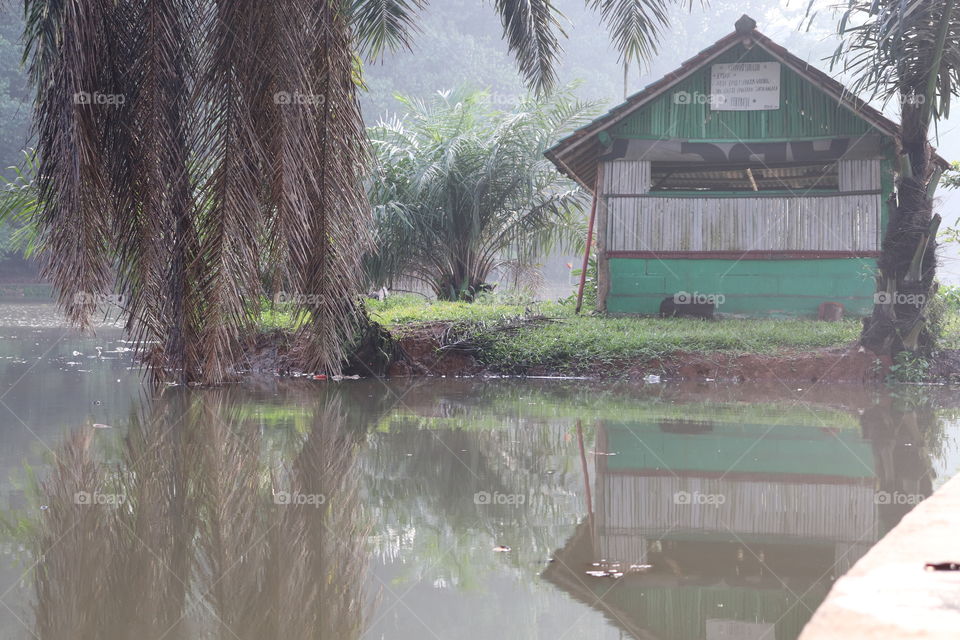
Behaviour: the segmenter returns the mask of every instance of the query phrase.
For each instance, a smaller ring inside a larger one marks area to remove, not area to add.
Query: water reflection
[[[88,426],[74,431],[55,452],[55,462],[39,493],[44,506],[26,537],[38,560],[35,578],[35,635],[43,639],[198,638],[356,638],[361,634],[365,617],[363,585],[368,564],[364,546],[369,524],[357,502],[356,453],[367,422],[358,423],[336,398],[311,405],[301,428],[272,433],[243,405],[244,395],[237,388],[193,393],[175,390],[154,400],[143,414],[133,416],[125,436],[110,438]]]
[[[594,505],[542,575],[581,602],[601,610],[609,620],[635,638],[795,639],[836,578],[844,573],[915,504],[932,493],[933,472],[927,442],[937,441],[938,422],[929,404],[904,402],[888,396],[864,410],[857,420],[842,410],[832,418],[816,414],[816,427],[806,409],[782,408],[773,422],[753,405],[731,414],[696,406],[664,407],[640,421],[598,420],[596,477],[585,486]]]
[[[50,400],[43,416],[68,432],[55,442],[23,509],[8,512],[11,536],[26,549],[30,608],[17,614],[40,640],[153,638],[535,638],[792,639],[837,578],[938,482],[933,464],[954,440],[943,429],[942,399],[923,392],[902,397],[879,390],[830,388],[808,402],[757,387],[630,386],[451,380],[288,384],[270,378],[261,383],[213,390],[168,389],[158,398],[108,402],[88,414]],[[123,364],[97,361],[87,380],[104,399]],[[53,360],[31,374],[54,380],[73,374]],[[4,637],[23,636],[17,624],[4,626]]]

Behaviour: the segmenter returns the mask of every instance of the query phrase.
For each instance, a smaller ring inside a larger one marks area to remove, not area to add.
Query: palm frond
[[[693,0],[587,0],[587,6],[600,14],[601,19],[607,26],[613,43],[620,55],[621,61],[627,64],[631,62],[649,62],[658,52],[661,39],[670,22],[670,8],[675,5],[686,5],[688,9],[692,8]]]
[[[844,4],[837,31],[845,41],[831,57],[831,66],[841,68],[854,76],[853,90],[884,101],[901,98],[904,105],[929,109],[929,116],[941,117],[948,113],[951,96],[959,95],[960,65],[960,8],[953,2],[917,0],[862,0]],[[940,29],[946,29],[943,46],[938,47]],[[934,91],[929,91],[932,79]]]
[[[87,328],[94,308],[88,301],[107,294],[112,283],[110,251],[110,233],[114,208],[109,170],[111,141],[108,132],[123,125],[117,109],[98,102],[97,96],[123,96],[124,92],[117,67],[105,62],[115,59],[115,33],[118,23],[117,6],[109,0],[92,0],[88,2],[49,3],[41,0],[25,0],[25,56],[37,90],[35,126],[38,134],[38,217],[41,241],[47,250],[42,253],[41,273],[54,284],[58,299],[69,320],[81,328]]]
[[[51,279],[70,321],[84,327],[100,301],[116,290],[120,294],[128,328],[155,376],[215,383],[228,377],[263,294],[263,271],[295,295],[311,339],[310,365],[337,372],[357,321],[356,297],[369,213],[361,183],[367,163],[363,129],[356,97],[358,75],[349,6],[329,0],[290,0],[281,4],[248,0],[68,0],[64,2],[25,0],[27,56],[36,92],[37,155],[36,218],[45,275]]]
[[[350,9],[350,21],[357,38],[360,51],[368,59],[376,59],[386,51],[399,49],[410,46],[410,34],[416,30],[417,12],[424,8],[427,0],[353,0]]]
[[[8,224],[14,229],[11,233],[11,247],[15,250],[23,252],[25,257],[31,257],[39,247],[37,232],[38,196],[36,178],[37,170],[35,153],[32,149],[24,150],[24,160],[21,166],[9,167],[14,174],[12,180],[0,175],[0,182],[4,183],[0,191],[0,224]]]
[[[383,122],[370,130],[371,145],[377,154],[376,179],[370,185],[369,197],[374,207],[376,249],[367,258],[367,272],[373,287],[409,280],[424,282],[441,298],[469,298],[490,285],[487,280],[499,266],[510,265],[511,272],[517,273],[557,246],[576,246],[583,238],[582,214],[588,195],[562,176],[543,158],[543,152],[576,124],[598,112],[597,105],[573,101],[569,91],[559,91],[547,100],[524,99],[512,112],[504,113],[490,109],[482,93],[440,94],[427,104],[406,99],[407,112],[402,119]]]
[[[560,14],[550,0],[495,0],[494,7],[500,18],[503,29],[503,36],[515,57],[522,76],[539,94],[544,94],[554,87],[557,81],[555,66],[562,49],[557,34],[565,36],[559,20]]]

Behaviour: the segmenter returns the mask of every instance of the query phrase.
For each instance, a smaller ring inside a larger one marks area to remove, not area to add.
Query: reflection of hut
[[[888,216],[900,127],[851,94],[842,85],[755,30],[756,22],[744,15],[730,33],[620,105],[558,143],[546,155],[558,168],[595,194],[599,306],[613,313],[656,313],[663,299],[685,292],[678,302],[715,302],[720,312],[757,315],[815,315],[822,301],[841,302],[851,314],[868,314],[873,305],[874,282],[864,274],[875,271]]]
[[[601,609],[617,625],[638,638],[700,638],[705,640],[795,637],[826,593],[832,578],[847,570],[878,538],[873,450],[856,429],[830,430],[807,426],[649,420],[644,422],[598,424],[597,449],[614,455],[599,455],[591,495],[594,513],[581,524],[542,575],[581,601]]]

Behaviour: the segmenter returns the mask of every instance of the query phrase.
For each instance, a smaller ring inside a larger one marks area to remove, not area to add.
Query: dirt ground
[[[714,380],[741,382],[771,380],[802,383],[821,382],[843,382],[866,383],[883,381],[889,372],[890,358],[877,356],[854,345],[848,347],[784,352],[772,354],[706,353],[675,352],[666,357],[651,359],[628,359],[620,361],[597,363],[588,362],[576,363],[565,371],[558,371],[545,367],[533,367],[519,373],[530,376],[570,376],[572,370],[578,375],[598,379],[639,380],[651,375],[664,379],[701,381]],[[481,363],[471,351],[445,346],[448,327],[442,323],[418,327],[416,331],[406,333],[396,340],[393,358],[385,370],[389,377],[427,376],[472,376],[499,375],[504,373]],[[249,347],[246,359],[241,368],[247,371],[285,375],[302,373],[297,340],[284,332],[261,333]],[[960,351],[947,351],[940,354],[930,370],[931,380],[952,381],[960,380]],[[360,362],[349,372],[362,375],[385,369],[371,362],[369,368]]]

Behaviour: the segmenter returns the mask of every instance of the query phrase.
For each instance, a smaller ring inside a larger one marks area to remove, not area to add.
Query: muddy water
[[[1,311],[0,367],[0,498],[3,514],[3,561],[0,575],[0,637],[53,639],[340,638],[662,638],[718,640],[793,639],[836,579],[911,508],[958,469],[960,433],[954,401],[944,389],[840,387],[592,384],[580,381],[457,380],[308,382],[265,379],[214,390],[167,389],[159,398],[146,395],[119,334],[109,327],[86,339],[65,331],[44,307],[9,307]]]

